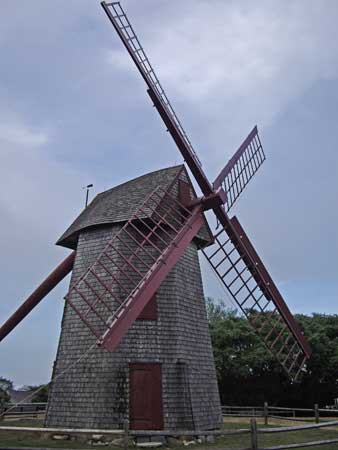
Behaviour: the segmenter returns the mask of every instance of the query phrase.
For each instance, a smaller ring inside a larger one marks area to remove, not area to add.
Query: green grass
[[[73,440],[57,441],[49,439],[43,439],[31,433],[0,432],[0,448],[21,447],[29,447],[71,449],[94,449],[89,444],[78,442]],[[258,440],[259,448],[278,445],[338,438],[338,427],[335,429],[323,428],[325,429],[304,430],[284,433],[266,434],[259,434]],[[245,448],[250,448],[250,435],[233,436],[227,436],[217,439],[214,444],[198,444],[190,447],[191,449],[202,450],[221,450]],[[41,427],[43,422],[36,420],[2,422],[0,425],[33,427]],[[245,419],[231,421],[231,419],[224,424],[224,429],[237,429],[249,427],[249,421]],[[311,447],[312,449],[331,450],[338,450],[338,444],[331,444],[324,446],[319,446]],[[257,426],[264,427],[260,421]],[[292,426],[291,422],[284,426]],[[276,427],[276,423],[269,426]],[[186,447],[176,447],[181,449]]]
[[[316,441],[328,439],[338,439],[338,433],[337,429],[333,429],[323,428],[324,429],[305,430],[290,432],[270,434],[258,434],[258,443],[259,447],[266,447],[276,445],[301,443],[302,442]],[[220,438],[212,447],[216,449],[236,449],[248,447],[250,448],[250,435],[244,435],[242,436],[228,436]],[[243,422],[234,422],[228,421],[224,425],[224,429],[230,429],[249,428],[249,423],[244,418]],[[338,450],[338,443],[324,446],[317,446],[311,447],[311,449],[334,450]],[[274,428],[279,425],[272,424],[266,427],[260,422],[257,427],[262,428]],[[293,426],[294,424],[288,422],[288,423],[283,426]],[[299,423],[294,425],[300,425]]]
[[[0,448],[10,449],[12,448],[29,447],[43,449],[47,448],[64,449],[77,449],[86,450],[96,448],[88,444],[70,440],[60,441],[56,441],[48,439],[40,439],[33,435],[25,434],[15,435],[15,433],[9,433],[4,436],[1,432],[0,439]]]
[[[0,421],[0,426],[4,426],[23,427],[32,427],[36,428],[43,427],[43,420],[35,419],[17,419],[15,420],[14,419],[10,420]]]
[[[69,440],[57,441],[40,437],[33,433],[2,432],[0,434],[0,448],[28,447],[37,448],[76,449],[81,449],[86,450],[96,448],[91,445],[73,440]],[[8,420],[0,422],[0,426],[26,427],[35,428],[43,428],[43,420],[32,419],[32,420],[27,419],[23,420],[17,419],[19,420]]]

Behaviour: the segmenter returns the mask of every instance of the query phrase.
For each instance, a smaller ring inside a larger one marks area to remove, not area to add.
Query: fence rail
[[[316,446],[320,446],[329,444],[338,443],[338,438],[334,439],[328,439],[317,441],[313,441],[291,444],[285,444],[274,446],[264,447],[260,447],[258,441],[258,436],[261,434],[282,433],[314,429],[337,426],[338,425],[338,421],[325,422],[316,424],[286,427],[270,428],[257,428],[256,419],[252,417],[251,422],[251,445],[250,449],[238,449],[241,450],[282,450],[287,449],[309,447]]]
[[[251,447],[242,448],[236,450],[280,450],[324,445],[338,443],[338,439],[329,439],[318,441],[314,441],[265,447],[259,447],[259,436],[264,434],[292,432],[296,431],[332,427],[338,425],[338,420],[316,424],[287,427],[269,428],[258,428],[256,419],[252,418],[250,424],[250,428],[239,429],[235,430],[225,430],[211,431],[199,430],[155,431],[147,430],[143,431],[129,430],[127,421],[122,429],[109,430],[91,429],[48,428],[17,427],[5,426],[0,426],[0,435],[4,432],[27,433],[35,433],[45,436],[52,436],[56,434],[68,435],[70,437],[77,437],[80,435],[89,437],[94,435],[115,436],[119,436],[123,437],[123,444],[124,450],[128,450],[130,437],[141,436],[178,436],[195,437],[200,435],[209,436],[217,436],[240,435],[250,434]]]
[[[23,403],[15,405],[11,404],[6,404],[3,409],[0,413],[0,420],[7,418],[13,418],[17,417],[21,419],[30,418],[37,418],[45,413],[47,403]]]
[[[318,404],[315,404],[313,408],[297,408],[273,406],[268,405],[268,403],[264,403],[264,406],[238,406],[226,405],[222,406],[222,413],[223,417],[257,417],[255,418],[264,417],[265,420],[265,424],[268,424],[268,418],[290,421],[312,422],[319,423],[321,418],[323,419],[327,417],[334,417],[338,416],[338,409],[332,408],[319,408]]]
[[[312,408],[293,408],[270,406],[266,402],[263,406],[222,406],[223,417],[250,417],[250,428],[207,431],[203,430],[192,430],[158,431],[148,430],[142,431],[130,430],[126,421],[123,429],[105,430],[47,428],[0,426],[0,435],[7,432],[24,433],[32,433],[51,437],[56,434],[65,434],[71,437],[98,435],[109,436],[115,436],[120,435],[123,439],[124,450],[128,450],[130,443],[129,439],[139,436],[155,437],[156,436],[167,437],[188,436],[186,437],[209,436],[222,437],[234,435],[249,435],[251,444],[249,448],[244,448],[236,450],[273,450],[294,449],[306,447],[329,445],[338,443],[338,439],[330,439],[264,447],[259,447],[259,437],[264,434],[285,433],[303,430],[310,430],[338,426],[338,420],[320,422],[320,418],[324,418],[325,414],[338,415],[338,409],[331,409],[319,408],[317,404]],[[46,408],[46,403],[29,403],[19,405],[4,415],[10,418],[17,417],[21,419],[44,413]],[[257,426],[256,418],[264,418],[264,424],[268,425],[269,419],[311,422],[316,423],[269,428]],[[13,406],[7,405],[8,409]]]
[[[293,408],[268,405],[267,403],[262,406],[238,406],[226,405],[222,406],[222,413],[223,417],[264,417],[267,413],[269,417],[284,420],[296,420],[294,421],[305,419],[306,422],[311,417],[316,418],[316,413],[317,411],[320,417],[331,416],[338,416],[338,409],[330,408],[319,408],[317,404],[312,408]],[[11,404],[6,404],[4,411],[5,416],[20,415],[31,415],[31,413],[37,413],[41,414],[45,412],[47,403],[41,403],[25,403],[14,406]],[[300,419],[299,416],[303,416]],[[7,412],[6,410],[11,410]]]

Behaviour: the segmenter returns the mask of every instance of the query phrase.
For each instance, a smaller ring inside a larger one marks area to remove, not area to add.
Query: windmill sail
[[[231,208],[246,185],[263,162],[265,157],[257,132],[257,127],[255,127],[223,170],[212,187],[202,168],[202,165],[194,149],[157,76],[128,18],[119,2],[107,3],[103,1],[101,4],[108,17],[148,87],[148,93],[166,126],[198,183],[204,195],[209,196],[219,187],[223,184],[225,190],[228,195],[227,210]]]
[[[154,294],[171,269],[182,255],[188,245],[198,232],[204,221],[200,206],[190,211],[177,201],[174,195],[170,193],[171,188],[165,191],[161,188],[157,188],[147,198],[142,205],[106,246],[95,262],[71,288],[66,299],[75,312],[98,339],[98,343],[107,349],[113,351]]]
[[[236,217],[230,219],[224,214],[223,227],[214,237],[214,245],[202,250],[218,277],[240,309],[245,315],[257,334],[263,341],[266,346],[276,357],[292,380],[297,381],[304,365],[311,352],[307,342],[300,329],[267,271]]]
[[[187,135],[170,102],[149,60],[131,24],[119,2],[107,3],[103,1],[101,4],[109,19],[148,87],[148,92],[155,106],[159,112],[171,135],[178,146],[182,154],[190,169],[198,181],[204,194],[209,196],[212,192],[212,187],[203,171],[201,163]]]
[[[248,136],[243,142],[239,148],[223,169],[213,184],[214,190],[222,186],[227,195],[227,202],[226,207],[228,212],[250,180],[265,160],[265,156],[258,134],[257,126],[255,126]]]
[[[114,27],[145,81],[149,88],[156,93],[156,95],[165,108],[167,113],[170,117],[190,151],[196,163],[201,167],[201,163],[194,149],[164,90],[143,48],[140,43],[138,38],[134,31],[132,26],[121,5],[120,2],[107,3],[103,1],[101,4]]]
[[[0,328],[0,342],[35,308],[53,288],[69,274],[72,270],[75,258],[75,252],[73,252],[65,258],[24,302],[21,305]]]
[[[207,257],[220,279],[252,324],[267,346],[277,357],[292,379],[297,379],[310,353],[308,345],[291,313],[246,236],[239,223],[236,219],[230,220],[226,212],[231,208],[247,184],[264,161],[265,157],[256,127],[252,131],[216,179],[212,186],[204,172],[194,149],[168,99],[139,40],[119,2],[108,3],[102,2],[102,6],[148,87],[148,93],[160,115],[196,180],[204,196],[203,200],[209,200],[216,195],[224,204],[226,198],[226,206],[215,203],[211,206],[223,228],[223,233],[228,236],[229,242],[233,247],[230,252],[237,255],[238,261],[234,262],[220,240],[221,234],[215,236],[214,255]],[[216,256],[222,255],[222,261],[215,260]],[[230,266],[222,272],[223,267],[227,262]],[[227,280],[230,274],[235,276],[234,280]],[[247,293],[245,298],[241,298],[246,289]],[[249,275],[250,279],[246,280],[243,275]],[[251,288],[252,282],[257,284]],[[242,264],[240,271],[237,267]],[[234,290],[239,283],[238,289]]]

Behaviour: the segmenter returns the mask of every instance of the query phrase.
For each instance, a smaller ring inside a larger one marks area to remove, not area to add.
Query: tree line
[[[322,407],[333,404],[334,398],[338,398],[338,315],[330,315],[315,313],[311,315],[298,314],[295,317],[308,340],[312,350],[312,355],[308,361],[300,383],[291,383],[277,361],[267,350],[250,326],[246,318],[240,316],[236,310],[227,309],[223,303],[207,298],[207,311],[222,404],[233,405],[261,405],[266,401],[272,405],[299,407],[312,407],[316,402]]]
[[[298,314],[295,317],[306,336],[312,349],[312,355],[306,365],[306,369],[300,383],[291,383],[276,360],[267,350],[260,340],[252,330],[247,320],[239,315],[236,310],[229,310],[223,303],[207,298],[207,309],[209,325],[215,361],[221,401],[225,405],[261,405],[266,401],[272,405],[296,407],[312,407],[316,402],[322,407],[333,404],[334,398],[338,398],[338,315],[313,314],[309,315]],[[11,381],[0,377],[0,405],[9,400],[9,390],[14,387]],[[47,401],[48,393],[48,385],[43,390],[36,394],[31,401],[36,402],[42,402]],[[23,389],[29,391],[34,391],[40,386],[27,386]]]
[[[30,393],[34,393],[31,397],[29,397],[27,401],[28,403],[32,402],[34,403],[47,402],[48,396],[48,385],[41,385],[33,386],[25,385],[19,390],[27,392],[28,397]],[[0,376],[0,413],[1,413],[6,404],[10,403],[11,399],[10,393],[14,388],[13,381],[4,377]],[[35,392],[39,389],[39,391],[35,393]]]

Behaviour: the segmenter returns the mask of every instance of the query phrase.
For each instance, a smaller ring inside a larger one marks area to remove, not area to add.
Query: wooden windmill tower
[[[203,252],[221,282],[267,347],[277,358],[292,380],[297,380],[310,353],[307,342],[279,292],[236,217],[229,218],[228,212],[265,158],[256,127],[250,133],[213,183],[209,182],[197,156],[120,4],[102,2],[102,6],[148,87],[148,93],[200,188],[203,196],[197,197],[185,166],[177,166],[144,175],[98,195],[67,230],[57,243],[75,250],[0,329],[0,340],[68,273],[73,270],[62,323],[62,330],[54,371],[46,423],[51,426],[115,428],[128,418],[133,429],[213,429],[219,426],[221,418],[218,391],[208,328],[198,256],[198,249]],[[217,232],[212,232],[204,215],[205,210],[212,210],[220,225]]]

